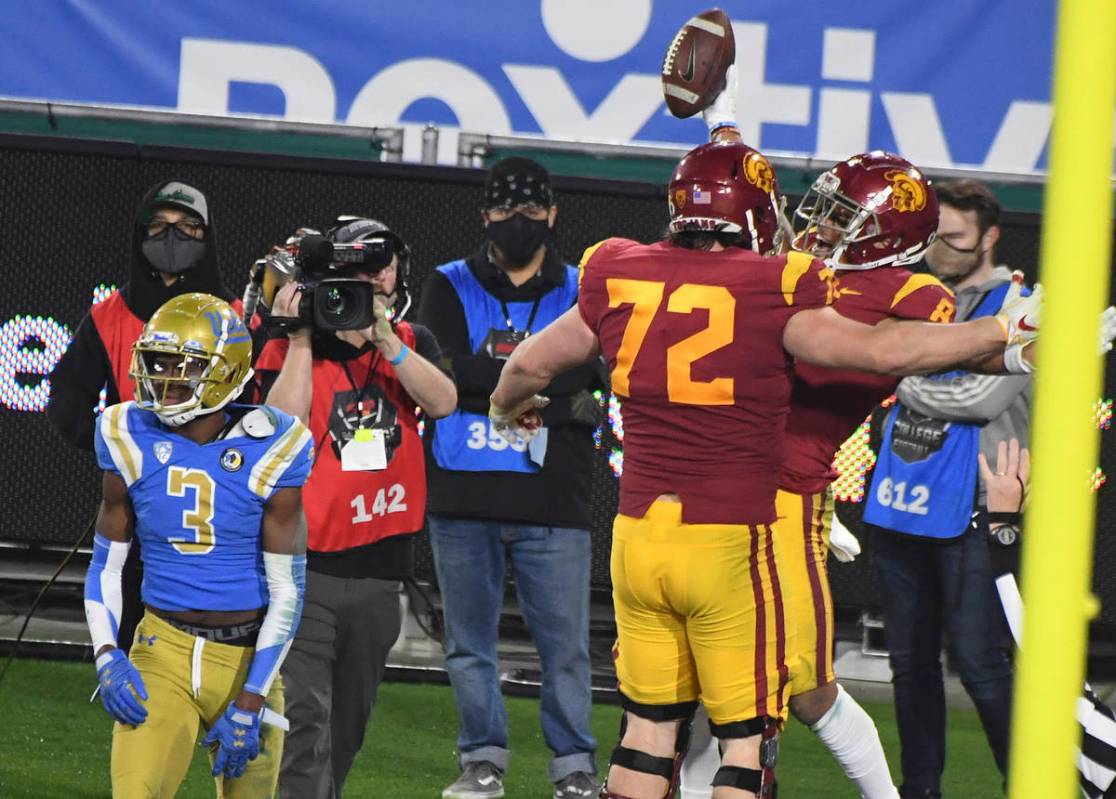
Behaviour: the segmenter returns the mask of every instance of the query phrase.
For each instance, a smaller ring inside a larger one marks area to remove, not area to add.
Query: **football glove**
[[[1024,275],[1018,269],[1012,273],[1012,282],[1006,294],[1001,308],[995,317],[1003,329],[1007,345],[1021,344],[1025,345],[1035,340],[1038,335],[1043,297],[1043,287],[1037,283],[1028,297],[1022,295]]]
[[[536,394],[511,409],[505,409],[490,403],[489,417],[493,430],[510,444],[517,445],[531,440],[537,435],[542,426],[542,420],[538,410],[549,405],[549,398]]]
[[[119,723],[137,726],[145,721],[148,712],[139,700],[147,700],[148,696],[141,675],[122,650],[114,648],[105,652],[95,659],[102,703],[108,713]]]
[[[702,111],[702,116],[711,135],[718,128],[726,126],[737,127],[736,105],[738,89],[737,68],[734,64],[728,67],[725,77],[725,86],[709,106]]]
[[[829,544],[829,549],[840,562],[847,563],[852,562],[861,552],[861,547],[858,540],[839,519],[835,511],[832,516]]]
[[[211,747],[216,743],[218,747],[211,774],[215,777],[222,774],[227,778],[238,778],[243,774],[249,761],[254,760],[259,754],[260,714],[245,710],[230,702],[225,712],[212,727],[202,742],[203,746]]]

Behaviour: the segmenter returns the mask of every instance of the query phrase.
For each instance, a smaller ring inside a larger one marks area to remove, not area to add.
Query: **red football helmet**
[[[824,259],[836,269],[868,269],[889,265],[902,266],[918,261],[934,239],[938,221],[938,201],[935,192],[926,176],[908,161],[892,153],[876,151],[854,156],[834,166],[819,176],[796,209],[794,248]]]
[[[761,255],[779,252],[784,238],[780,222],[783,201],[773,168],[764,156],[753,148],[738,142],[713,142],[695,148],[680,161],[669,184],[668,202],[671,220],[669,232],[700,231],[733,233],[748,232],[751,242],[751,249]]]

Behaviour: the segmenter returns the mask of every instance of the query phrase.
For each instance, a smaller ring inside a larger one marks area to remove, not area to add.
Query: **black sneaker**
[[[600,786],[593,776],[586,772],[577,771],[570,774],[555,784],[554,799],[581,799],[587,797],[596,797],[600,791]]]
[[[443,799],[498,799],[505,795],[502,780],[502,773],[493,763],[486,761],[472,761],[464,764],[462,772],[458,779],[445,788],[442,793]]]

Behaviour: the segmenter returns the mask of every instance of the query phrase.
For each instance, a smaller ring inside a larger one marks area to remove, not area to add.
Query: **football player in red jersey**
[[[790,406],[794,358],[832,367],[887,373],[923,372],[993,356],[1018,336],[1018,320],[1036,310],[1037,301],[1015,296],[996,322],[988,319],[952,326],[910,323],[869,326],[844,317],[827,307],[833,300],[832,274],[821,262],[802,252],[783,255],[780,198],[774,173],[764,156],[740,143],[720,142],[697,147],[680,162],[669,187],[670,238],[650,246],[613,238],[587,250],[578,306],[516,348],[490,400],[493,427],[510,437],[531,435],[542,400],[535,395],[555,374],[604,354],[612,373],[613,390],[622,400],[625,424],[625,460],[612,554],[612,577],[618,632],[616,663],[625,715],[602,797],[663,797],[673,790],[688,723],[701,697],[724,751],[715,780],[717,798],[774,795],[775,737],[783,716],[788,653],[794,651],[784,614],[779,541],[772,533],[785,423]]]
[[[788,626],[796,628],[796,650],[790,658],[790,710],[794,716],[816,733],[866,799],[894,799],[898,797],[874,723],[867,713],[836,683],[833,667],[834,615],[827,574],[827,561],[833,506],[830,484],[836,475],[831,466],[836,450],[874,406],[896,389],[896,377],[798,363],[776,502],[786,557],[786,582],[797,601],[788,605]],[[926,177],[905,159],[889,153],[875,152],[850,157],[820,175],[795,212],[796,247],[826,260],[836,273],[835,310],[843,316],[873,325],[888,319],[911,319],[945,323],[954,320],[953,294],[933,275],[912,273],[904,267],[919,260],[934,238],[938,220],[938,201]]]
[[[834,369],[800,360],[796,365],[776,504],[784,563],[786,626],[794,631],[794,645],[789,657],[789,711],[818,735],[866,799],[894,799],[898,797],[874,722],[836,682],[833,670],[834,615],[826,571],[833,506],[829,484],[836,476],[831,467],[835,451],[873,407],[896,388],[896,376]],[[826,260],[835,273],[834,309],[841,315],[873,326],[889,318],[949,323],[955,315],[952,293],[933,276],[913,273],[903,267],[918,261],[935,236],[938,220],[938,199],[924,174],[906,160],[890,153],[876,152],[854,156],[821,173],[796,210],[794,248]],[[714,742],[699,729],[682,775],[685,799],[707,798],[716,760]],[[714,140],[736,140],[734,69],[725,90],[704,114]]]
[[[785,583],[789,596],[787,625],[795,630],[795,649],[790,656],[790,712],[816,733],[866,799],[892,799],[898,797],[874,723],[858,704],[837,685],[833,669],[834,615],[826,568],[833,507],[829,484],[836,476],[831,467],[835,451],[873,407],[895,390],[895,376],[834,369],[800,361],[796,366],[776,503],[785,561]],[[833,307],[844,317],[874,325],[888,318],[950,323],[955,310],[951,292],[931,275],[913,273],[903,267],[918,260],[933,239],[938,217],[938,204],[930,183],[918,169],[897,155],[879,152],[853,156],[821,174],[796,211],[796,247],[826,260],[837,276]],[[685,777],[688,795],[706,781],[688,765]]]

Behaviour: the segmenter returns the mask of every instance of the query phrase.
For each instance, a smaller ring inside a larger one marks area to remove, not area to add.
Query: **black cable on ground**
[[[93,531],[96,517],[95,516],[69,550],[55,571],[38,592],[28,611],[12,648],[0,671],[0,685],[1,685],[12,663],[19,651],[23,637],[34,614],[46,593],[56,581],[78,550]]]

